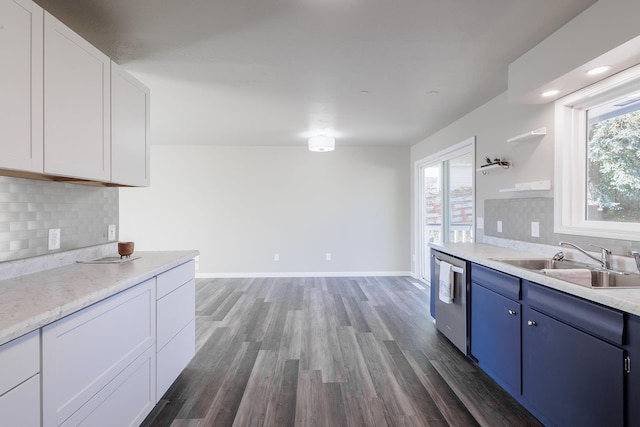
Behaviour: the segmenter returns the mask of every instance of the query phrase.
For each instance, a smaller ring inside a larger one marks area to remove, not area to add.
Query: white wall
[[[137,250],[197,249],[201,251],[199,273],[205,276],[318,273],[405,273],[410,271],[409,148],[338,148],[332,153],[312,153],[303,147],[218,147],[196,146],[153,146],[151,154],[151,188],[120,189],[120,240],[135,240]],[[332,261],[325,261],[326,252],[332,253]],[[275,252],[280,255],[280,262],[273,261]]]

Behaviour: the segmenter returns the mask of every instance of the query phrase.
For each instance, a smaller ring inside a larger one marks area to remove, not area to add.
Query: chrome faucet
[[[603,269],[611,269],[611,256],[612,252],[609,249],[595,245],[589,245],[600,249],[601,254],[601,258],[599,259],[589,254],[585,250],[574,244],[566,241],[562,241],[558,244],[561,246],[567,246],[572,247],[591,259],[599,263]],[[638,259],[636,256],[636,260],[638,263]]]

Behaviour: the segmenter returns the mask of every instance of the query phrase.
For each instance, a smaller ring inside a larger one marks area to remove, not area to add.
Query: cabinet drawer
[[[155,352],[152,346],[117,376],[94,397],[63,424],[64,427],[78,426],[97,427],[128,426],[139,426],[155,405],[155,368],[154,359]]]
[[[61,424],[104,387],[127,366],[155,343],[155,308],[156,304],[154,280],[152,279],[93,305],[43,328],[43,410],[45,426]]]
[[[500,294],[514,300],[519,300],[521,297],[521,287],[519,278],[476,264],[472,264],[471,277],[471,281]]]
[[[622,345],[623,341],[624,321],[623,313],[540,285],[525,281],[527,285],[527,297],[530,307],[568,324],[583,331],[618,345]]]
[[[173,338],[157,355],[157,389],[156,396],[158,400],[160,399],[183,370],[188,364],[195,354],[195,318]]]
[[[195,277],[195,261],[192,260],[188,262],[172,269],[157,276],[157,298],[159,299]]]
[[[157,348],[158,352],[181,330],[195,317],[195,280],[191,279],[190,281],[180,287],[157,301]]]
[[[40,425],[40,375],[36,375],[0,397],[0,422],[4,426],[35,427]]]
[[[0,395],[6,392],[39,372],[40,368],[40,344],[39,335],[40,331],[36,330],[13,340],[1,346],[0,347]]]

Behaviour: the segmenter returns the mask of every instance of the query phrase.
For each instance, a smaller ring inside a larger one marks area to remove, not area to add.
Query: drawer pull
[[[527,322],[528,326],[537,326],[537,323],[535,321],[531,320],[530,320]]]
[[[512,316],[516,316],[517,314],[518,313],[514,310],[509,309],[508,312],[508,314]]]

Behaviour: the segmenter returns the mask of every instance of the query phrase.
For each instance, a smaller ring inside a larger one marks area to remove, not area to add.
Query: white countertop
[[[441,243],[437,244],[431,243],[430,246],[435,249],[470,261],[506,273],[579,297],[625,312],[640,316],[640,289],[612,289],[590,288],[568,282],[494,260],[490,258],[548,257],[549,255],[484,244],[470,243]]]
[[[82,264],[76,263],[14,278],[0,281],[0,345],[46,325],[144,281],[161,273],[186,262],[200,254],[196,250],[185,251],[135,252],[140,258],[127,263],[113,264]]]

